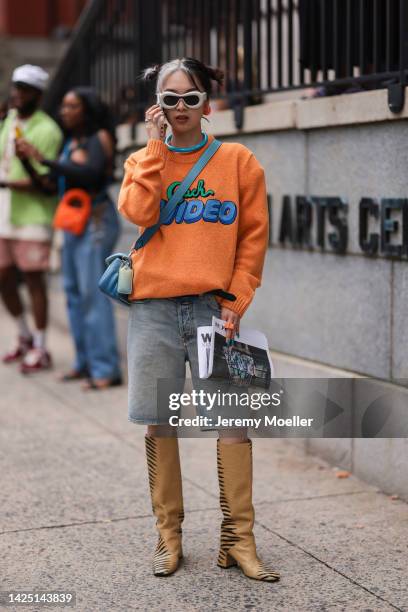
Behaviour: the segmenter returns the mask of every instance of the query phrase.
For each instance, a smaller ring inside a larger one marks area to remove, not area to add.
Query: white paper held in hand
[[[230,380],[231,384],[236,384],[240,386],[256,386],[264,388],[268,388],[271,380],[274,376],[274,367],[269,353],[267,337],[261,331],[240,326],[239,336],[236,336],[232,345],[228,346],[225,341],[226,337],[225,322],[213,316],[211,326],[202,326],[197,329],[197,336],[199,371],[200,378],[219,378]]]

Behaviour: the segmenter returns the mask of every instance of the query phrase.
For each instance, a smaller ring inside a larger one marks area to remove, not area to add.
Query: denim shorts
[[[183,393],[187,360],[190,365],[193,387],[200,385],[198,362],[197,339],[197,327],[211,325],[213,315],[220,318],[221,308],[213,294],[201,294],[196,296],[185,296],[173,298],[155,298],[132,301],[129,314],[127,347],[128,357],[128,390],[129,396],[128,417],[131,422],[142,424],[168,424],[168,419],[163,421],[163,415],[158,406],[158,380],[169,380],[173,386],[172,392]]]

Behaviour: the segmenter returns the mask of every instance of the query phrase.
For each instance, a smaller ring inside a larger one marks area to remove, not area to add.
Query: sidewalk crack
[[[34,532],[44,530],[57,529],[81,526],[105,524],[122,522],[130,520],[149,519],[153,518],[150,512],[149,514],[131,515],[123,517],[119,517],[106,519],[100,519],[77,521],[52,525],[42,525],[40,526],[23,528],[19,529],[7,530],[0,532],[0,537],[4,535],[29,532]],[[217,511],[219,507],[205,507],[201,508],[196,508],[185,511],[186,516],[193,513],[212,511]]]
[[[404,612],[404,609],[400,608],[383,597],[377,594],[368,588],[343,572],[317,556],[303,547],[268,527],[255,519],[255,523],[270,533],[281,539],[283,541],[306,554],[313,559],[347,580],[379,600],[385,603],[399,612]]]

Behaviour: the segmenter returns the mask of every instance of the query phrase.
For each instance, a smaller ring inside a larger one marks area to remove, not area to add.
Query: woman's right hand
[[[165,115],[162,109],[157,103],[146,110],[145,115],[145,122],[147,133],[149,139],[156,139],[164,141],[166,136],[167,123]]]
[[[22,138],[15,139],[15,152],[17,157],[22,160],[26,159],[31,158],[41,163],[44,159],[42,154],[30,143]]]

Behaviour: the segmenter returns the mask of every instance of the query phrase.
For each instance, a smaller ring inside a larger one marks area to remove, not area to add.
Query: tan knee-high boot
[[[156,525],[159,535],[153,561],[153,570],[155,575],[162,576],[172,574],[178,567],[179,561],[182,557],[182,535],[181,524],[184,518],[181,475],[178,442],[177,437],[155,437],[145,436],[145,444],[150,488],[153,512],[157,519]]]
[[[224,516],[221,528],[221,538],[218,565],[223,568],[238,565],[247,577],[264,581],[275,581],[280,579],[279,573],[267,567],[258,557],[256,551],[255,539],[253,534],[254,510],[252,503],[252,440],[242,443],[226,444],[217,440],[217,460],[221,508]]]

